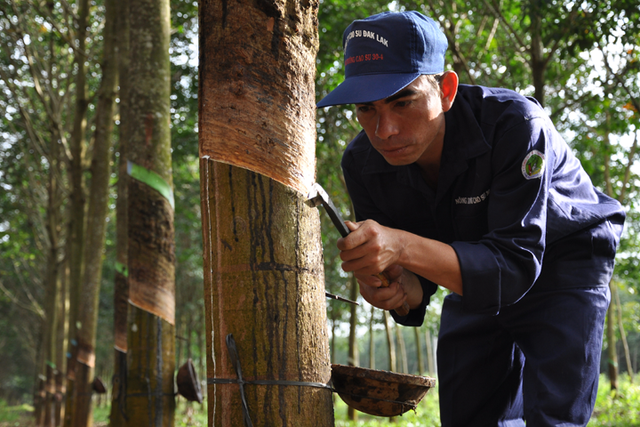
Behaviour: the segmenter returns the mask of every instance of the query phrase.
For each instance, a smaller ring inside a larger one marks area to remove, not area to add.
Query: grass
[[[335,427],[372,427],[392,424],[396,426],[413,427],[423,426],[436,427],[440,427],[437,387],[433,390],[430,390],[419,404],[415,411],[409,411],[392,419],[373,416],[358,412],[357,415],[357,420],[352,421],[348,420],[348,406],[336,395],[334,395],[334,405]]]
[[[16,427],[29,426],[33,424],[33,407],[27,404],[12,406],[8,406],[4,400],[0,400],[0,427]]]
[[[602,376],[594,412],[588,427],[640,427],[640,379],[636,379],[634,385],[630,382],[629,377],[622,375],[620,379],[618,392],[611,392],[609,383],[606,377]],[[370,416],[359,412],[356,421],[347,420],[348,407],[338,396],[334,394],[334,414],[336,427],[373,427],[385,425],[393,425],[397,427],[440,427],[437,390],[432,390],[422,400],[415,411],[410,411],[393,419]],[[33,407],[26,404],[14,406],[8,406],[4,401],[0,400],[0,427],[33,427]],[[175,427],[207,427],[207,414],[206,405],[188,404],[181,398],[177,406],[175,422]],[[94,427],[108,427],[109,405],[94,407]]]
[[[634,383],[631,383],[628,375],[622,375],[619,379],[619,387],[617,391],[611,391],[609,381],[602,375],[595,408],[588,427],[598,427],[602,426],[611,427],[640,427],[640,384],[638,384],[640,378],[636,377]]]

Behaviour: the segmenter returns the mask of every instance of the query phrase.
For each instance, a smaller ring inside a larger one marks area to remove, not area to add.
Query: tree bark
[[[620,333],[624,351],[627,370],[629,377],[630,383],[634,383],[634,372],[633,367],[631,361],[631,357],[628,343],[626,337],[623,321],[622,307],[620,299],[619,290],[617,284],[614,284],[615,292],[612,298],[612,304],[615,304],[616,308],[618,324],[618,328]]]
[[[118,107],[120,122],[119,127],[117,199],[116,204],[116,264],[114,295],[114,373],[112,379],[111,409],[109,419],[111,427],[126,427],[125,413],[127,364],[127,322],[129,287],[128,280],[128,222],[127,218],[128,204],[127,148],[130,137],[130,125],[131,121],[129,107],[129,78],[119,78],[119,103]],[[118,76],[129,76],[129,1],[117,0],[116,5],[117,14],[116,31],[118,55]]]
[[[39,402],[41,406],[38,411],[37,425],[49,427],[55,423],[55,375],[57,371],[57,344],[56,340],[59,318],[58,306],[60,297],[60,260],[61,256],[60,237],[62,222],[60,209],[62,196],[61,191],[61,184],[58,180],[60,173],[61,162],[59,146],[59,139],[54,131],[50,136],[50,145],[47,159],[50,167],[50,172],[48,176],[46,217],[47,247],[48,251],[44,282],[45,286],[45,295],[44,302],[45,314],[42,322],[39,372],[44,380],[44,385]]]
[[[403,334],[400,326],[394,322],[394,327],[396,336],[397,346],[399,348],[400,354],[401,363],[401,367],[399,367],[399,371],[403,373],[408,373],[408,362],[405,342]]]
[[[330,378],[329,348],[326,330],[326,307],[318,209],[307,206],[306,197],[314,180],[315,118],[314,74],[317,45],[317,1],[264,1],[254,3],[201,2],[200,67],[200,154],[207,332],[208,413],[210,426],[239,426],[248,418],[254,425],[321,426],[333,425],[332,395],[327,385]],[[237,346],[237,360],[228,341],[232,336]],[[246,385],[238,385],[238,365]]]
[[[128,110],[131,121],[127,151],[129,180],[128,189],[128,249],[129,299],[127,344],[126,417],[130,426],[173,426],[175,414],[174,380],[175,356],[175,261],[173,185],[172,178],[170,124],[170,64],[169,51],[170,29],[170,9],[168,0],[138,0],[129,2],[130,32],[129,94]]]
[[[102,81],[98,94],[91,175],[87,220],[85,262],[83,284],[80,296],[76,334],[77,352],[75,371],[75,410],[72,427],[93,426],[92,385],[95,367],[95,352],[100,284],[102,276],[103,254],[109,198],[109,183],[111,172],[111,140],[114,117],[114,108],[118,77],[115,37],[115,19],[114,0],[106,0],[105,5],[105,23],[103,37]]]
[[[357,306],[354,304],[350,304],[350,320],[349,343],[348,365],[353,366],[359,366],[359,359],[357,337],[357,328],[358,324],[357,313]],[[352,301],[356,301],[358,294],[358,284],[355,277],[352,273],[350,276],[350,298]],[[353,421],[357,420],[357,411],[349,405],[348,410],[348,419]]]
[[[371,312],[369,324],[369,368],[375,369],[375,349],[374,330],[374,326],[375,320],[374,318],[375,308],[373,305],[371,308]]]
[[[530,35],[531,39],[530,52],[530,62],[534,87],[534,96],[542,106],[544,106],[545,96],[545,78],[547,59],[544,53],[544,46],[542,38],[542,21],[541,0],[532,0],[530,4],[531,11],[530,15],[531,25]]]
[[[609,309],[607,313],[606,328],[607,326],[607,361],[608,375],[609,377],[611,390],[618,390],[618,359],[615,338],[615,310]],[[612,281],[609,286],[613,286]]]
[[[396,348],[393,336],[392,328],[389,324],[390,318],[390,314],[385,309],[384,314],[384,323],[387,341],[388,347],[389,371],[393,372],[397,372],[396,352]]]
[[[79,297],[83,280],[85,231],[85,186],[83,176],[83,168],[85,152],[86,114],[88,104],[86,82],[86,44],[89,10],[89,0],[79,0],[78,9],[75,57],[74,62],[76,67],[75,90],[75,105],[73,129],[70,141],[71,160],[69,170],[71,181],[70,199],[72,207],[70,211],[71,215],[69,223],[70,255],[70,277],[69,337],[76,337],[76,325],[79,302]],[[74,340],[70,340],[69,352],[71,356],[68,360],[67,369],[67,396],[65,410],[65,427],[71,427],[72,417],[75,412],[75,371],[77,352],[77,347]]]
[[[216,382],[238,379],[225,341],[228,334],[233,334],[238,347],[239,361],[245,381],[266,380],[268,385],[248,385],[244,388],[250,415],[254,425],[333,425],[331,393],[327,388],[315,387],[313,383],[326,384],[330,378],[329,351],[325,328],[326,323],[322,260],[319,237],[319,217],[316,209],[306,206],[304,197],[289,188],[263,176],[203,158],[201,162],[203,197],[203,232],[205,248],[205,295],[207,322],[209,425],[242,426],[243,418],[239,385]],[[288,381],[306,383],[302,385],[289,385]]]
[[[417,365],[418,375],[423,375],[424,369],[423,362],[422,349],[420,339],[420,331],[418,327],[414,328],[414,334],[416,347]]]
[[[432,341],[431,333],[428,326],[425,332],[425,336],[427,356],[427,368],[429,375],[434,376],[436,375],[436,363],[434,355],[434,351]]]

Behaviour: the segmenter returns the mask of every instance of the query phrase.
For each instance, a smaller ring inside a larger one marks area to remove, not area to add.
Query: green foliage
[[[24,404],[13,406],[8,405],[6,401],[0,398],[0,427],[11,426],[17,426],[26,419],[31,418],[34,408],[28,404]],[[29,423],[31,420],[29,419]]]
[[[640,425],[640,385],[631,383],[628,376],[621,376],[619,384],[619,390],[615,391],[610,390],[609,384],[604,375],[601,378],[595,409],[588,426],[627,427],[635,427]]]

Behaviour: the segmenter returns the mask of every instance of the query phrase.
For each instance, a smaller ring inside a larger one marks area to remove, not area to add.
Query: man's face
[[[439,162],[444,136],[445,124],[444,113],[451,106],[446,103],[443,111],[443,101],[439,92],[428,80],[426,76],[421,76],[408,86],[396,94],[382,100],[363,104],[356,104],[356,112],[357,118],[375,149],[393,166],[406,165],[417,162],[419,166],[425,168]]]

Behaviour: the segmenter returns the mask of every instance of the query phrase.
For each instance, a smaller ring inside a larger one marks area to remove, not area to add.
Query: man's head
[[[345,66],[345,81],[318,103],[318,107],[346,104],[366,103],[386,98],[393,95],[410,84],[419,76],[425,74],[430,75],[442,73],[444,69],[444,56],[448,43],[446,38],[433,20],[417,12],[386,12],[361,20],[354,21],[344,32],[343,39]]]
[[[421,75],[408,85],[391,96],[376,101],[356,103],[356,115],[371,144],[385,159],[389,164],[397,166],[415,163],[424,170],[437,171],[443,145],[445,130],[445,113],[450,110],[456,96],[458,84],[457,75],[449,70],[441,76]]]

